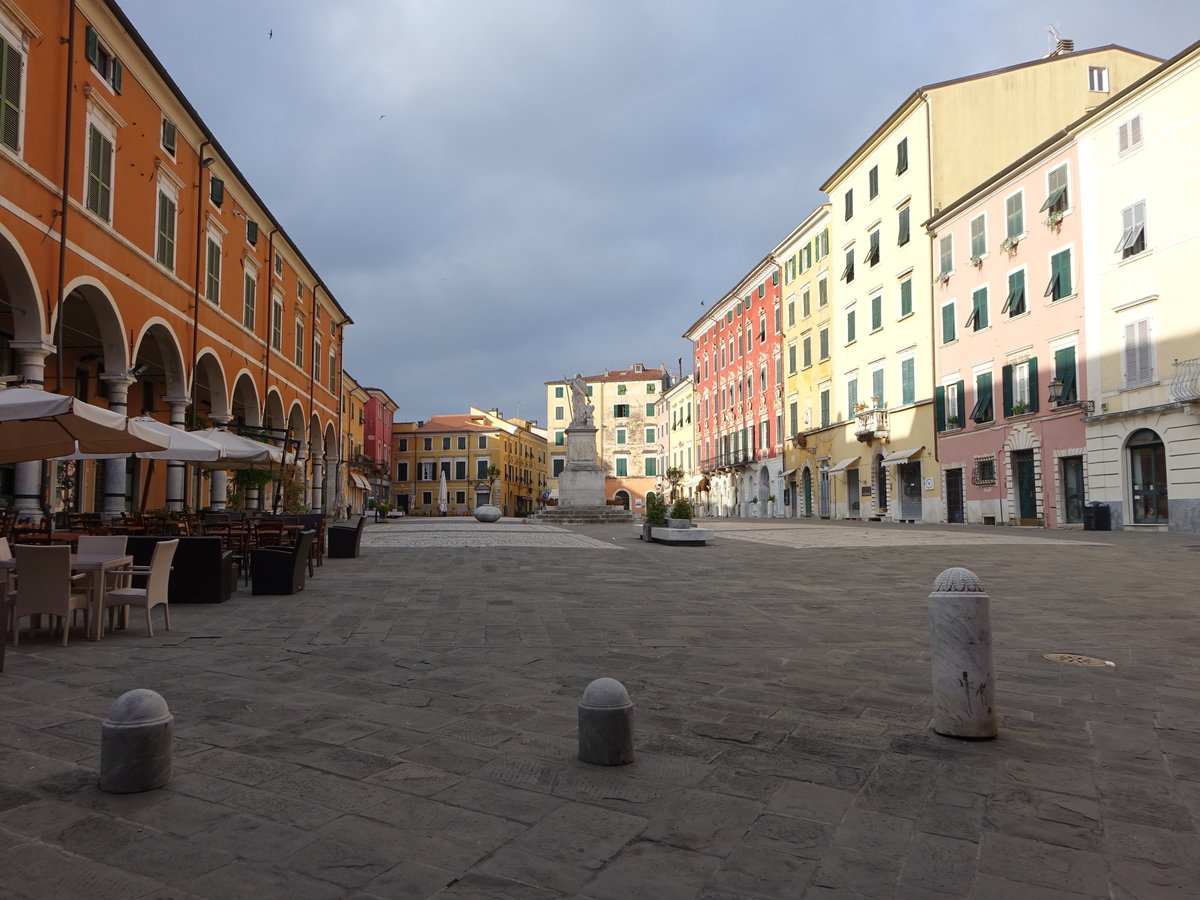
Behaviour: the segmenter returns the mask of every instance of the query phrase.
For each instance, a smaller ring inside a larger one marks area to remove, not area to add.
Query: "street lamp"
[[[1048,383],[1048,397],[1049,403],[1057,407],[1065,407],[1076,406],[1086,417],[1094,412],[1094,401],[1088,400],[1080,400],[1064,402],[1060,402],[1063,394],[1064,382],[1057,376]]]

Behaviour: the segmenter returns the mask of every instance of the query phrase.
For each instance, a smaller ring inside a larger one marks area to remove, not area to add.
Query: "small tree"
[[[666,469],[666,477],[670,485],[670,496],[672,499],[680,497],[680,485],[684,477],[684,471],[679,467],[673,466]]]
[[[659,495],[654,493],[649,493],[646,498],[646,511],[644,515],[644,521],[646,525],[665,525],[667,514],[667,501]]]
[[[501,470],[495,464],[489,466],[486,473],[489,481],[489,505],[495,506],[494,497],[494,492],[495,482],[500,478]]]
[[[675,502],[670,511],[670,517],[676,519],[692,519],[694,512],[692,504],[685,497],[680,497]]]

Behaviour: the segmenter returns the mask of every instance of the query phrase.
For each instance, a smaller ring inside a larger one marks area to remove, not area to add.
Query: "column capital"
[[[164,402],[170,406],[174,406],[178,405],[186,408],[191,402],[190,397],[185,395],[181,396],[166,395],[161,398]]]
[[[30,355],[42,359],[55,352],[55,348],[54,344],[44,341],[38,340],[13,340],[9,342],[9,346],[13,349]]]

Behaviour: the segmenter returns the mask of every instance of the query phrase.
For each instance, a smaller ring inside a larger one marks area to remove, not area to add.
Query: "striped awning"
[[[350,476],[353,483],[362,490],[370,491],[371,489],[370,483],[360,474],[356,472],[349,472]]]

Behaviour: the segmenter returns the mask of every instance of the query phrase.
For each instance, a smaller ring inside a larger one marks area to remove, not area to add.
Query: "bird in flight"
[[[385,118],[386,118],[386,114],[382,114],[384,115],[380,115],[379,118],[381,120]]]
[[[268,31],[268,38],[269,40],[273,38],[273,29],[272,29]]]

